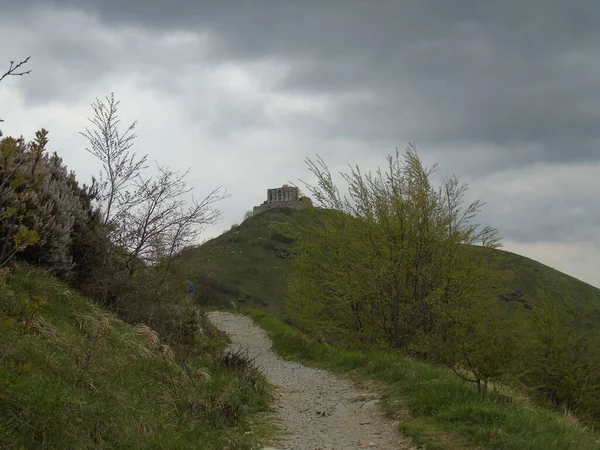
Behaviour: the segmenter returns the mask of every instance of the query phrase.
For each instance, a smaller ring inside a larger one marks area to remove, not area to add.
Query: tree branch
[[[18,71],[21,67],[25,65],[29,61],[30,57],[28,57],[15,65],[15,61],[10,61],[10,65],[8,69],[5,73],[0,76],[0,82],[2,82],[6,77],[11,76],[23,76],[29,74],[31,70],[22,71]],[[3,122],[3,119],[0,118],[0,122]]]

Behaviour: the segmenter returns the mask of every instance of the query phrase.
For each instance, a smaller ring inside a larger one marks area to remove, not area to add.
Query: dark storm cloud
[[[54,4],[94,11],[106,24],[133,24],[152,30],[184,29],[202,32],[209,30],[214,37],[211,58],[226,60],[284,59],[290,62],[292,70],[276,87],[280,90],[311,94],[315,93],[342,94],[361,92],[370,94],[355,101],[334,105],[330,122],[317,124],[312,133],[326,137],[341,137],[369,141],[377,140],[396,141],[401,145],[409,139],[427,146],[492,143],[512,155],[510,159],[497,155],[491,163],[525,164],[536,160],[565,161],[598,159],[599,155],[600,125],[600,4],[597,0],[561,1],[537,0],[504,2],[464,1],[299,1],[251,0],[234,2],[181,0],[167,2],[156,0],[123,1],[117,0],[53,0]],[[21,2],[9,1],[13,8]]]
[[[239,135],[255,128],[259,128],[266,127],[271,125],[269,119],[260,109],[260,104],[251,101],[241,102],[243,104],[235,103],[230,99],[216,101],[214,108],[215,113],[210,119],[208,124],[209,130],[213,135],[226,138],[231,137],[235,134]],[[231,126],[232,122],[235,126]]]
[[[384,166],[383,155],[414,141],[424,155],[435,157],[444,168],[475,181],[472,186],[489,205],[483,218],[498,227],[507,238],[525,241],[578,239],[598,224],[597,185],[551,190],[546,182],[527,180],[528,170],[539,162],[586,165],[600,160],[600,0],[413,0],[269,0],[208,1],[188,0],[0,0],[0,20],[4,12],[26,18],[38,7],[68,10],[88,12],[114,33],[133,33],[136,37],[115,40],[85,28],[76,20],[50,24],[43,30],[30,30],[43,36],[39,54],[31,61],[48,77],[20,83],[15,89],[30,89],[28,95],[44,101],[61,93],[75,93],[90,80],[116,74],[141,73],[153,89],[198,102],[197,109],[191,108],[189,115],[200,117],[206,111],[204,98],[189,92],[190,86],[173,78],[173,69],[188,64],[201,82],[203,65],[263,61],[282,61],[289,71],[264,89],[285,95],[326,97],[326,113],[291,110],[270,118],[265,99],[237,97],[218,99],[204,123],[212,134],[230,137],[254,128],[283,128],[304,142],[312,142],[331,165],[344,163],[343,151],[363,162],[373,155],[362,155],[369,149]],[[208,35],[208,47],[192,42],[154,47],[143,38],[174,30]],[[535,195],[517,191],[494,190],[494,186],[529,182]],[[335,142],[353,142],[355,150],[342,150]],[[491,176],[502,169],[519,175]],[[545,181],[557,176],[551,170],[542,174]],[[572,185],[582,182],[573,171]],[[492,187],[481,185],[490,176]],[[312,146],[298,160],[313,153]]]

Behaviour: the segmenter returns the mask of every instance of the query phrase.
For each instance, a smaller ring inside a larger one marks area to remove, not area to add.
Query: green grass
[[[181,277],[186,277],[197,282],[198,288],[196,297],[206,303],[230,307],[232,301],[241,306],[260,308],[281,316],[283,312],[283,299],[286,294],[286,271],[290,262],[285,256],[286,251],[293,250],[293,242],[280,233],[276,227],[307,223],[312,220],[309,214],[287,209],[275,209],[250,218],[231,230],[199,247],[187,250],[178,256],[177,260],[181,269]]]
[[[49,276],[28,267],[22,267],[7,278],[0,279],[0,448],[91,448],[232,449],[259,448],[273,431],[269,421],[270,388],[263,376],[251,370],[241,371],[224,365],[220,356],[227,342],[226,338],[206,324],[204,335],[197,340],[198,353],[186,361],[187,369],[161,349],[149,331],[127,325]],[[47,299],[47,304],[34,314],[32,310],[41,299]]]
[[[269,313],[254,309],[244,309],[244,313],[248,314],[265,329],[272,340],[275,351],[283,357],[350,376],[357,381],[378,383],[382,392],[384,408],[389,416],[400,421],[400,430],[414,439],[417,444],[429,449],[458,449],[465,448],[550,450],[555,449],[591,450],[600,448],[600,434],[582,426],[573,419],[534,405],[515,393],[511,394],[492,392],[486,397],[480,396],[472,385],[462,381],[449,371],[399,354],[342,350],[310,340]]]
[[[523,294],[518,301],[534,307],[540,304],[540,295],[546,295],[550,301],[563,307],[574,305],[587,316],[588,325],[600,331],[600,289],[531,259],[511,252],[477,247],[472,247],[471,251],[475,257],[482,257],[491,269],[494,277],[494,288],[500,289],[503,294],[510,294],[519,291]],[[500,301],[505,302],[510,295]]]

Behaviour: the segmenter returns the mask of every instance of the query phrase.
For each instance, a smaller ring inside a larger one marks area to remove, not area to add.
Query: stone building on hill
[[[269,189],[267,191],[267,199],[261,205],[253,207],[253,216],[267,210],[279,207],[283,208],[302,209],[306,207],[306,203],[301,200],[298,187],[290,186],[284,184],[282,187]]]

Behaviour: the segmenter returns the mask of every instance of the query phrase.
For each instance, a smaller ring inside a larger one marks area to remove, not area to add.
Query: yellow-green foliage
[[[523,378],[532,388],[533,392],[551,402],[558,410],[578,413],[600,419],[600,337],[599,333],[585,326],[587,315],[571,301],[572,306],[563,310],[555,307],[544,294],[540,294],[541,302],[529,319],[529,324],[533,333],[533,338],[530,347],[529,358]]]
[[[387,170],[365,175],[357,167],[342,175],[349,186],[347,196],[341,196],[324,162],[308,163],[317,178],[317,186],[308,186],[312,194],[327,209],[297,236],[299,242],[298,255],[292,262],[289,289],[288,312],[297,325],[305,332],[354,347],[402,349],[446,364],[462,377],[485,389],[488,380],[500,378],[517,358],[518,334],[503,332],[512,325],[508,317],[502,317],[492,292],[484,295],[484,285],[490,281],[489,272],[483,261],[471,258],[467,246],[475,244],[490,248],[498,247],[497,230],[472,223],[482,207],[480,200],[463,206],[467,186],[452,177],[436,188],[430,177],[435,169],[425,167],[412,147],[404,153],[389,157]]]
[[[232,370],[219,362],[225,342],[215,330],[206,329],[197,339],[198,355],[181,362],[151,329],[143,325],[133,326],[127,325],[54,279],[34,269],[21,267],[13,275],[2,274],[0,281],[0,448],[216,448],[251,448],[254,440],[267,429],[256,421],[267,408],[269,390],[263,377],[255,371]]]

